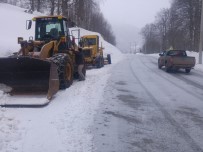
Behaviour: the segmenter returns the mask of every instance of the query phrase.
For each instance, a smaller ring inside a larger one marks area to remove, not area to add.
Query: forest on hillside
[[[142,32],[141,32],[144,39],[143,52],[148,53],[154,53],[171,48],[178,49],[183,49],[197,52],[199,47],[200,31],[201,14],[202,0],[172,0],[171,2],[171,6],[172,7],[163,9],[157,14],[156,19],[154,22],[143,27]]]
[[[7,3],[21,7],[27,9],[29,13],[36,11],[47,14],[48,15],[62,15],[66,17],[70,20],[74,22],[76,26],[89,30],[101,33],[105,40],[109,42],[114,45],[116,45],[116,39],[111,26],[104,17],[101,11],[100,10],[100,4],[98,4],[102,1],[96,0],[0,0],[0,2]]]

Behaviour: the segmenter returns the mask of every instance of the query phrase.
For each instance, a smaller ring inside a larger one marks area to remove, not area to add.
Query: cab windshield
[[[59,20],[56,18],[41,18],[43,19],[39,18],[41,19],[37,19],[36,24],[36,32],[35,39],[38,40],[55,39],[61,38],[60,37],[65,35],[63,28],[62,30],[63,26],[63,20]]]
[[[90,45],[96,45],[96,38],[87,38],[86,41],[87,39],[87,44]]]

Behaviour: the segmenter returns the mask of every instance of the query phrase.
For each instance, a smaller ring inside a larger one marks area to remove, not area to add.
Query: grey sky
[[[156,15],[158,11],[159,12],[161,8],[168,8],[170,5],[170,1],[172,0],[104,0],[102,4],[101,5],[101,9],[105,17],[112,25],[112,26],[116,24],[126,24],[135,26],[139,28],[141,28],[148,23],[154,22],[155,16]]]
[[[140,34],[140,29],[146,25],[146,24],[154,22],[156,14],[163,8],[169,8],[170,6],[170,1],[172,0],[103,0],[100,6],[104,16],[112,26],[113,31],[115,34],[117,43],[117,47],[122,51],[124,52],[128,52],[132,50],[131,44],[136,44],[136,48],[141,48],[142,46],[142,37]]]

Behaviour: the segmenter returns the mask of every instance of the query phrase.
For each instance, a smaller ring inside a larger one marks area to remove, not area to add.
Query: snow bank
[[[0,3],[0,22],[1,20],[0,37],[1,42],[0,45],[0,56],[7,56],[13,53],[18,51],[20,47],[18,43],[17,45],[17,37],[24,37],[24,39],[29,39],[30,36],[34,36],[34,29],[30,30],[26,30],[26,20],[28,20],[32,19],[34,15],[23,12],[26,10],[21,8],[13,6],[8,4]]]

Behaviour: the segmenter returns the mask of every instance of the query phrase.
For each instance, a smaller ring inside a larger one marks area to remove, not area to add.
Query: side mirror
[[[32,21],[31,20],[27,20],[26,23],[26,28],[27,30],[31,29],[32,25]]]
[[[18,37],[18,44],[21,44],[22,40],[23,42],[23,37]]]

